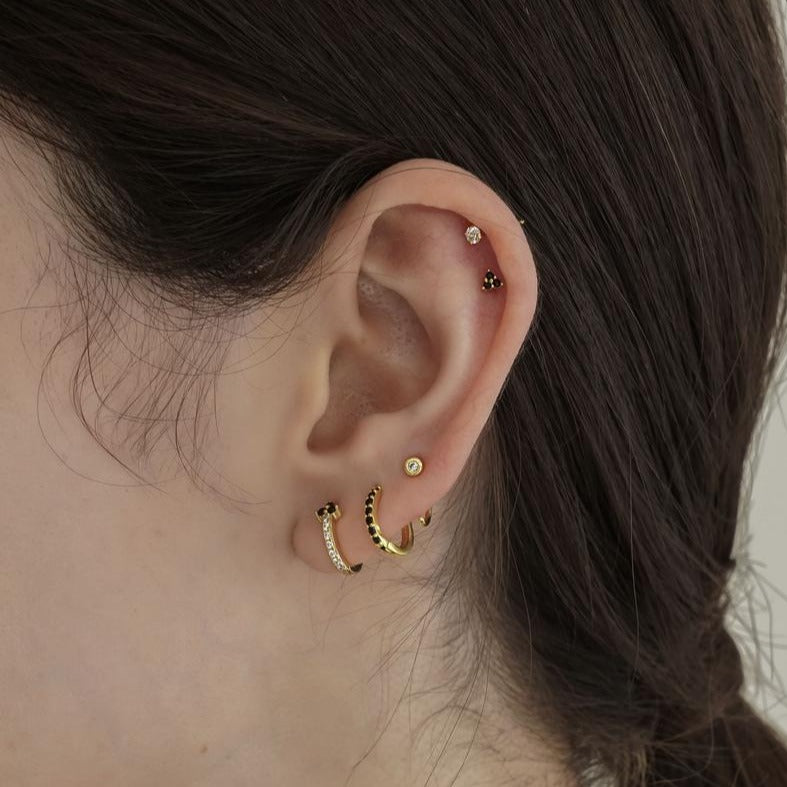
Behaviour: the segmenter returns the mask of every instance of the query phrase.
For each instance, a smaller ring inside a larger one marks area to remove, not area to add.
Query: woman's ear
[[[424,159],[404,161],[382,172],[351,197],[334,222],[319,259],[323,272],[295,329],[301,374],[279,450],[292,474],[293,543],[297,554],[313,567],[334,572],[314,511],[328,500],[338,502],[344,514],[336,524],[336,537],[348,563],[392,559],[374,546],[364,521],[364,500],[373,486],[382,485],[378,517],[385,536],[398,543],[402,526],[421,515],[449,492],[468,460],[528,332],[537,306],[537,279],[533,258],[520,222],[499,196],[473,174],[441,161]],[[415,455],[423,461],[423,471],[413,478],[404,471],[404,460]]]

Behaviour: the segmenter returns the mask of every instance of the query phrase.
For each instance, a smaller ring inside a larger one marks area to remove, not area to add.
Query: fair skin
[[[532,254],[516,217],[499,197],[472,175],[443,162],[422,160],[397,163],[351,198],[335,221],[319,260],[323,275],[283,297],[197,332],[166,330],[160,310],[148,310],[149,291],[133,282],[108,292],[89,266],[78,269],[94,286],[77,293],[62,247],[69,234],[47,202],[48,172],[41,161],[7,134],[0,149],[0,364],[0,492],[3,502],[0,590],[4,609],[0,648],[0,772],[3,784],[227,787],[257,785],[411,785],[438,785],[567,784],[553,741],[532,726],[513,729],[483,672],[469,696],[452,694],[447,657],[462,676],[459,640],[444,646],[448,611],[432,609],[434,589],[427,583],[450,544],[452,522],[440,509],[471,453],[535,314],[537,282]],[[385,535],[397,541],[401,525],[434,506],[430,528],[416,528],[413,552],[402,558],[383,554],[363,526],[363,500],[373,483],[383,484],[379,516]],[[354,577],[341,577],[328,558],[313,510],[332,498],[343,507],[337,533],[345,555],[365,567]],[[69,384],[91,333],[93,381],[81,387],[85,416],[117,457],[145,477],[135,479],[78,420]],[[112,417],[112,413],[143,413],[152,400],[166,420],[159,439],[135,453],[140,419]],[[210,380],[191,396],[167,402],[166,374],[179,358],[181,371],[193,360],[201,371],[181,380]],[[199,454],[186,444],[183,455],[202,458],[193,473],[184,472],[173,447],[172,408],[183,402],[181,441],[200,429]],[[506,282],[502,289],[483,293],[480,285],[488,266]],[[401,462],[416,453],[426,464],[418,478],[406,477]],[[464,242],[466,217],[485,229],[478,247]],[[204,363],[207,341],[223,349],[214,366]],[[208,388],[210,404],[197,411],[195,404]],[[466,701],[470,710],[458,719],[455,705]],[[98,409],[95,385],[107,405]]]

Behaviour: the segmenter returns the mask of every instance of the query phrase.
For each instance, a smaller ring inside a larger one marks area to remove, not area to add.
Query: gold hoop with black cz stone
[[[372,541],[382,550],[389,554],[401,556],[406,555],[412,548],[414,541],[414,531],[412,521],[402,528],[402,542],[398,545],[384,537],[376,517],[377,502],[382,493],[382,487],[378,484],[372,488],[365,501],[364,512],[365,522]],[[419,524],[425,527],[431,522],[431,508],[425,514],[418,519]]]

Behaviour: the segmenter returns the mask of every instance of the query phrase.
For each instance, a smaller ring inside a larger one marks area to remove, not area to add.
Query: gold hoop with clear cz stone
[[[337,570],[344,574],[356,574],[361,570],[363,563],[351,565],[345,560],[339,548],[334,531],[334,525],[342,514],[339,504],[329,501],[315,511],[315,515],[322,526],[323,537],[329,557]]]

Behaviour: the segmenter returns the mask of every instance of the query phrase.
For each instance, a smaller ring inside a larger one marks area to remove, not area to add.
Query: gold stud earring
[[[488,270],[484,278],[482,286],[482,290],[490,290],[498,288],[503,286],[503,281],[494,274],[492,270]]]
[[[423,460],[419,457],[413,456],[406,459],[403,466],[404,467],[404,471],[408,476],[413,477],[418,476],[423,470]]]
[[[475,245],[479,243],[483,237],[480,228],[474,225],[471,225],[466,228],[465,233],[465,237],[467,241],[470,245]]]
[[[334,501],[329,501],[315,511],[315,516],[322,525],[323,537],[328,554],[336,569],[342,574],[356,574],[362,569],[362,563],[351,565],[344,559],[338,546],[334,529],[335,524],[342,514],[340,507]]]

